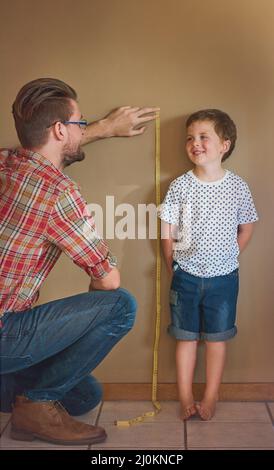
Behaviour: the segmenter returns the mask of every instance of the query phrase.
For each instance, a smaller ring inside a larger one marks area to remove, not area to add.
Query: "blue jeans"
[[[226,275],[205,278],[194,276],[182,270],[178,264],[174,262],[173,267],[174,272],[170,292],[171,323],[168,328],[168,332],[178,340],[187,340],[192,341],[201,339],[208,341],[224,341],[228,340],[236,335],[237,329],[235,324],[237,300],[239,283],[238,269]]]
[[[95,369],[118,341],[133,327],[136,310],[136,302],[133,296],[122,288],[112,291],[93,291],[54,301],[18,313],[6,312],[2,318],[3,326],[0,335],[1,411],[9,411],[16,395],[23,394],[28,398],[35,401],[52,400],[59,400],[72,415],[82,414],[91,409],[99,402],[102,396],[102,390],[100,385],[90,373]]]

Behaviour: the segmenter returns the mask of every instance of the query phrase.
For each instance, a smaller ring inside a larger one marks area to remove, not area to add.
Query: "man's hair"
[[[25,148],[31,148],[43,145],[47,142],[50,126],[57,121],[64,121],[69,119],[73,111],[69,99],[76,100],[77,96],[75,90],[61,80],[50,78],[40,78],[30,82],[23,86],[17,95],[12,107],[12,112],[14,117],[17,134],[21,144]]]
[[[224,112],[220,110],[216,109],[204,109],[206,110],[201,110],[194,113],[189,116],[186,122],[186,129],[194,122],[199,121],[211,121],[214,125],[215,131],[219,137],[223,140],[229,140],[231,143],[229,150],[223,155],[222,161],[226,160],[230,156],[234,149],[237,137],[237,131],[236,126],[232,119]]]

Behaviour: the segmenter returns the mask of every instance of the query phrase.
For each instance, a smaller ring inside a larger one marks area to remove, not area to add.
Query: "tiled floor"
[[[105,443],[92,446],[91,449],[101,450],[108,449],[190,449],[198,450],[207,449],[274,449],[274,403],[252,402],[222,402],[218,403],[216,414],[210,422],[203,422],[198,417],[194,417],[184,424],[179,418],[179,407],[178,402],[172,401],[161,402],[162,410],[156,417],[147,419],[143,422],[127,428],[117,428],[114,423],[116,419],[123,420],[133,418],[153,409],[150,402],[113,401],[104,403],[91,412],[78,418],[91,424],[99,424],[107,430],[108,438]],[[1,450],[16,449],[88,449],[88,446],[78,446],[72,447],[55,445],[40,441],[26,442],[11,440],[9,436],[10,426],[10,415],[1,413],[1,431],[0,446]]]

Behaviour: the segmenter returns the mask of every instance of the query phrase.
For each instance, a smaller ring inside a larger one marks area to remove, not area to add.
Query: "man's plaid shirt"
[[[99,278],[105,276],[116,264],[116,258],[112,256],[106,243],[96,233],[94,222],[87,209],[86,203],[80,194],[78,186],[67,176],[60,171],[48,160],[41,155],[24,149],[11,150],[5,149],[0,149],[0,316],[7,311],[19,312],[30,308],[39,297],[39,288],[57,261],[62,251],[66,253],[76,264],[82,268],[93,278]]]

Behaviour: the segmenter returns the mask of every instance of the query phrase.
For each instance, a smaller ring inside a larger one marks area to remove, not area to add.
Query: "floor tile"
[[[71,451],[75,450],[76,451],[88,451],[88,447],[74,446],[73,447],[67,446],[59,446],[57,445],[53,447],[49,444],[48,448],[47,446],[43,447],[39,446],[40,447],[16,447],[12,446],[8,447],[2,447],[0,443],[0,451],[10,450],[13,451],[13,450],[18,451],[16,450],[22,451],[41,450],[45,451],[50,450],[59,451],[57,450],[63,451],[67,451],[67,450]]]
[[[270,423],[270,418],[264,403],[250,402],[220,402],[217,404],[216,413],[211,422],[266,422]],[[125,420],[137,417],[148,411],[153,411],[154,409],[152,403],[148,401],[139,402],[121,401],[113,401],[111,402],[105,402],[102,409],[100,419],[100,423],[109,422],[113,422],[116,420]],[[180,404],[176,401],[165,401],[161,403],[162,410],[154,417],[150,418],[146,418],[145,422],[153,422],[157,423],[166,422],[181,422],[180,417]],[[194,416],[190,421],[200,421],[199,416]]]
[[[119,449],[138,447],[139,449],[148,448],[165,449],[168,447],[179,448],[177,449],[183,448],[184,442],[183,425],[174,423],[142,423],[134,425],[128,428],[118,428],[110,423],[105,423],[103,425],[108,435],[108,439],[104,443],[92,446],[92,449],[121,448]]]
[[[159,451],[159,450],[163,451],[163,448],[163,447],[144,446],[140,447],[136,447],[132,446],[128,447],[124,446],[118,447],[120,446],[115,447],[110,445],[111,446],[98,449],[100,448],[98,446],[96,447],[92,446],[90,450],[94,449],[94,450],[98,451],[99,450],[131,450],[136,451],[136,455],[138,452],[139,451],[152,450]],[[178,450],[178,447],[174,446],[166,446],[164,449],[165,450]],[[181,449],[182,451],[185,449]]]
[[[258,449],[263,448],[274,449],[274,429],[270,423],[248,423],[210,422],[206,422],[187,422],[187,447],[190,448],[198,447],[209,448],[249,448]]]
[[[104,426],[109,436],[105,443],[94,445],[91,449],[106,449],[158,450],[167,449],[176,450],[184,448],[184,427],[179,415],[180,410],[179,401],[161,401],[162,411],[154,417],[148,418],[143,422],[128,428],[118,428],[114,425],[114,421],[135,418],[148,411],[153,411],[152,401],[114,401],[104,403],[101,409],[100,404],[94,410],[75,419],[94,425],[100,412],[99,425]],[[187,422],[187,435],[188,449],[193,450],[208,449],[212,450],[231,449],[274,449],[274,430],[265,403],[257,402],[219,402],[214,418],[209,422],[202,422],[199,417],[195,417]],[[13,441],[9,436],[10,426],[9,422],[10,414],[0,413],[0,422],[3,432],[0,442],[0,449],[25,449],[87,450],[88,446],[60,446],[37,440],[32,442]],[[269,408],[274,419],[274,402],[268,402]]]
[[[177,401],[162,401],[164,402],[160,402],[161,407],[161,411],[156,415],[154,419],[156,423],[167,422],[177,422],[182,424],[183,423],[180,417],[180,403]]]
[[[153,411],[153,404],[149,401],[108,401],[104,403],[101,412],[99,420],[100,424],[105,423],[113,423],[117,420],[126,420],[136,418],[144,413],[149,411]]]
[[[263,448],[265,447],[261,447],[258,449],[253,448],[249,447],[228,447],[230,448],[224,447],[220,447],[216,448],[212,447],[189,447],[188,450],[193,451],[203,451],[201,450],[210,451],[220,451],[224,450],[225,451],[229,450],[244,451],[258,450],[261,451],[266,450],[272,452],[272,451],[269,447]]]
[[[274,424],[274,402],[268,402],[268,406],[271,412],[272,417],[272,421]]]
[[[267,423],[271,422],[269,415],[266,408],[265,403],[251,402],[218,402],[216,408],[216,413],[210,422],[263,422]]]
[[[87,413],[80,416],[75,416],[73,417],[75,420],[85,422],[86,424],[95,425],[100,409],[101,405],[101,403],[100,403],[92,410]]]
[[[2,431],[5,427],[10,419],[11,414],[9,413],[4,413],[0,412],[0,433],[2,433]]]
[[[104,402],[100,416],[100,423],[113,423],[117,420],[126,420],[142,416],[145,412],[155,411],[154,407],[151,401],[114,401],[110,402]],[[144,418],[146,423],[176,422],[182,423],[179,413],[180,409],[179,402],[175,401],[165,401],[160,403],[161,405],[161,411],[153,417]]]

